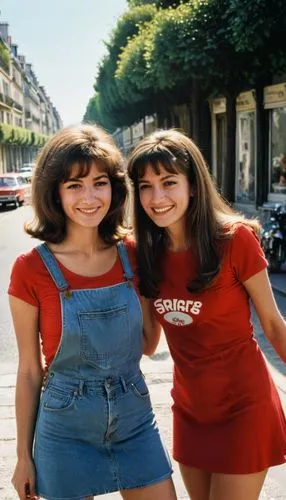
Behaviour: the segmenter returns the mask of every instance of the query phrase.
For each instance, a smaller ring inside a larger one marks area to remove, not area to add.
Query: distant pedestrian
[[[26,226],[26,233],[45,242],[30,252],[19,257],[14,264],[9,290],[10,303],[19,350],[19,364],[16,393],[17,439],[18,459],[12,482],[21,500],[38,495],[48,500],[80,500],[119,490],[125,500],[176,500],[169,458],[162,444],[152,408],[147,387],[139,365],[143,352],[150,353],[156,347],[146,325],[143,330],[141,307],[134,283],[134,244],[126,237],[127,231],[123,226],[124,208],[127,193],[126,178],[120,153],[109,136],[97,126],[83,125],[60,130],[45,146],[38,159],[33,181],[33,205],[35,213],[35,220]],[[42,369],[42,354],[47,370]]]
[[[248,220],[231,209],[219,195],[213,183],[202,155],[194,143],[182,133],[174,130],[154,132],[137,144],[129,159],[128,171],[134,185],[134,206],[139,272],[139,288],[142,295],[150,299],[151,320],[161,325],[164,329],[174,363],[173,410],[174,425],[173,454],[179,464],[186,487],[192,500],[257,500],[269,467],[286,462],[286,423],[278,394],[261,352],[253,335],[249,299],[253,303],[265,333],[282,360],[286,361],[286,323],[279,312],[272,293],[267,274],[267,262],[261,249],[258,236],[260,228],[256,220]]]

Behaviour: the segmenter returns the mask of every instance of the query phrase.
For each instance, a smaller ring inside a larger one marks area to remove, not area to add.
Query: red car
[[[24,174],[18,173],[7,173],[5,174],[0,174],[0,205],[4,205],[13,204],[16,208],[22,205],[25,201],[30,195],[31,187],[31,175]]]

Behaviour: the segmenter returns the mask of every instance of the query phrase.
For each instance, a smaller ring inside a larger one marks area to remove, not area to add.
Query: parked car
[[[21,173],[26,172],[30,172],[31,174],[33,170],[35,166],[35,164],[34,163],[25,163],[19,168],[19,172]]]
[[[12,173],[0,174],[0,205],[4,205],[13,204],[16,208],[22,205],[25,201],[30,195],[31,187],[31,175],[27,172],[22,174],[18,173]]]

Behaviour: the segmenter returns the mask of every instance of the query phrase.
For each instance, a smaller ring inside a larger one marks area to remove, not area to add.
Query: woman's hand
[[[13,485],[18,494],[20,500],[27,500],[25,499],[33,500],[39,498],[36,494],[36,478],[35,467],[32,459],[19,459],[16,465],[12,480]]]

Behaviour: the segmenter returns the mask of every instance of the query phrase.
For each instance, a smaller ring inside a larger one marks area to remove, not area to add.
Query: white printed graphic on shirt
[[[197,315],[201,313],[202,302],[198,301],[187,300],[181,299],[163,299],[159,298],[154,302],[154,306],[159,314],[163,315],[164,319],[168,322],[174,325],[179,326],[184,326],[192,323],[193,319],[192,315]]]

